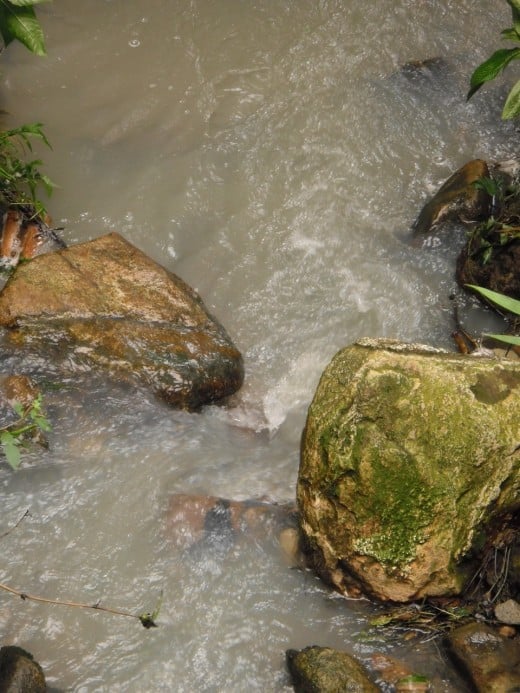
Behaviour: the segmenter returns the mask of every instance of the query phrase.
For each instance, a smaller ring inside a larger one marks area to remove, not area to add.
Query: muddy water
[[[38,7],[48,40],[49,57],[39,60],[13,45],[2,57],[1,104],[15,123],[42,121],[55,149],[43,153],[49,175],[60,185],[49,205],[69,244],[115,229],[199,290],[211,311],[222,321],[245,356],[247,382],[229,409],[209,408],[199,415],[174,412],[130,385],[117,385],[76,375],[59,385],[46,359],[19,362],[5,358],[5,367],[32,371],[43,384],[54,429],[48,454],[29,457],[19,473],[0,468],[1,521],[6,527],[29,508],[32,515],[2,542],[1,580],[27,592],[139,611],[152,609],[161,590],[165,593],[158,628],[147,632],[131,619],[18,601],[4,593],[0,601],[1,639],[27,647],[43,665],[51,687],[76,691],[290,691],[283,651],[315,643],[345,648],[367,661],[375,650],[408,659],[416,670],[436,678],[436,691],[460,690],[460,682],[452,680],[434,644],[385,637],[368,629],[369,606],[336,598],[311,575],[287,568],[275,541],[243,541],[225,552],[178,553],[165,530],[165,516],[172,493],[208,493],[235,498],[267,496],[279,501],[294,498],[300,431],[321,370],[337,349],[361,336],[388,336],[449,346],[455,233],[439,234],[425,250],[409,247],[407,231],[423,199],[457,167],[472,157],[506,158],[514,154],[515,128],[499,123],[500,84],[465,104],[468,73],[493,48],[509,14],[496,0],[394,0],[390,3],[181,1],[63,0]],[[404,63],[440,56],[446,60],[424,72],[399,71]]]

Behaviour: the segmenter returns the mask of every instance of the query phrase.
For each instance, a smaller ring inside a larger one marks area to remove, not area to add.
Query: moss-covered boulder
[[[0,294],[0,325],[10,328],[11,343],[17,347],[35,350],[69,370],[78,371],[101,369],[121,377],[135,377],[151,386],[153,390],[177,407],[194,409],[232,394],[240,387],[243,379],[242,357],[223,328],[207,311],[200,297],[178,277],[156,263],[115,232],[86,243],[38,257],[18,266]]]
[[[348,654],[328,647],[311,646],[299,651],[290,649],[286,653],[286,659],[296,693],[377,693],[380,689],[370,680],[364,667]]]
[[[486,528],[501,516],[518,513],[520,505],[520,368],[513,362],[464,356],[382,340],[364,340],[339,352],[323,374],[309,412],[303,436],[297,491],[303,536],[310,559],[318,573],[344,593],[357,588],[382,600],[406,601],[428,596],[460,593],[473,568],[471,558],[486,539]]]

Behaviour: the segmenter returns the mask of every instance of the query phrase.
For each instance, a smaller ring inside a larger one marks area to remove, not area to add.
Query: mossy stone
[[[406,601],[423,597],[459,593],[471,567],[466,559],[481,539],[487,523],[503,513],[516,513],[520,504],[520,369],[511,361],[468,357],[416,345],[406,345],[386,340],[364,340],[339,352],[323,374],[309,411],[303,437],[297,493],[303,533],[313,562],[320,575],[344,592],[355,586],[383,600]]]

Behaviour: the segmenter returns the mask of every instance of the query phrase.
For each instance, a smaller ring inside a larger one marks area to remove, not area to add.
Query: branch
[[[30,514],[29,509],[27,509],[24,513],[12,527],[2,534],[0,535],[0,539],[1,539],[7,536],[18,527],[23,520]]]
[[[125,611],[102,606],[98,603],[92,605],[79,602],[68,601],[51,599],[28,594],[0,582],[0,588],[16,596],[18,596],[23,600],[29,600],[37,602],[78,608],[95,610],[136,619],[140,621],[143,626],[147,629],[157,626],[154,619],[158,616],[159,606],[151,615],[149,612],[138,615]]]

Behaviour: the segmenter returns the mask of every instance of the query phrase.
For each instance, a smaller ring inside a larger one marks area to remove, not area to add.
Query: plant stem
[[[100,611],[141,620],[141,616],[129,612],[102,606],[98,604],[87,604],[79,602],[51,599],[29,594],[11,587],[3,583],[0,583],[0,589],[19,597],[23,600],[29,600],[37,602],[78,608],[89,609]]]
[[[26,509],[24,513],[13,526],[2,534],[0,535],[0,539],[1,539],[7,536],[18,527],[23,520],[30,514],[28,509]]]

